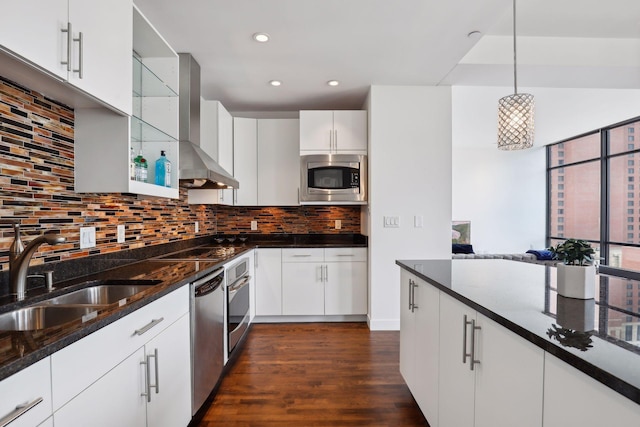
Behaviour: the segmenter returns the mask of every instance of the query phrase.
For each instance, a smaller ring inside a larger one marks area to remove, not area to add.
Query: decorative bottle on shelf
[[[171,187],[171,162],[166,158],[165,151],[162,149],[160,158],[156,160],[155,167],[155,184],[160,186]]]
[[[133,147],[131,147],[130,152],[130,180],[136,180],[136,160],[135,153]]]
[[[148,165],[146,159],[143,157],[140,161],[140,172],[141,170],[140,177],[140,181],[145,182],[147,182],[148,172]]]

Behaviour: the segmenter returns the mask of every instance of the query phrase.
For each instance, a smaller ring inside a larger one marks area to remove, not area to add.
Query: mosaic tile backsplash
[[[55,246],[42,245],[33,258],[32,265],[50,263],[195,238],[195,221],[199,222],[198,237],[215,234],[262,233],[360,233],[360,207],[319,207],[313,206],[291,207],[235,207],[200,205],[189,205],[186,200],[186,192],[181,190],[179,199],[142,198],[129,194],[80,194],[74,192],[74,111],[68,107],[19,85],[0,77],[0,187],[2,194],[0,202],[0,219],[17,220],[20,224],[24,243],[46,231],[55,231],[67,238],[66,243]],[[8,271],[8,251],[13,238],[13,230],[10,224],[0,224],[0,271]],[[96,247],[89,249],[79,249],[79,230],[81,226],[96,226]],[[126,243],[116,243],[116,224],[126,224]],[[250,227],[252,219],[258,221],[258,230],[251,232]],[[342,229],[334,229],[335,219],[341,219]]]

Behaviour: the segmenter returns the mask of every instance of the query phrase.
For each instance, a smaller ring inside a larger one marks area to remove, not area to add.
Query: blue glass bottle
[[[155,184],[158,185],[167,187],[171,187],[171,162],[166,158],[165,151],[162,149],[160,159],[156,160],[155,169]]]

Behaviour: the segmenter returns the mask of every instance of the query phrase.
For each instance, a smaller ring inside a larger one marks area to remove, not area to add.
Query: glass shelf
[[[178,97],[177,93],[166,84],[137,57],[134,54],[133,59],[133,97]]]
[[[134,142],[154,141],[159,142],[174,142],[178,140],[154,126],[135,116],[131,116],[131,140]]]

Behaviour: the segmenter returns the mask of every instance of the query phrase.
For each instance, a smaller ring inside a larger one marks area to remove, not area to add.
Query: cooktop
[[[192,260],[196,261],[200,260],[215,261],[221,261],[235,254],[235,247],[223,247],[201,246],[172,253],[156,258],[156,260]]]

